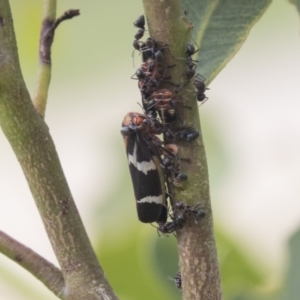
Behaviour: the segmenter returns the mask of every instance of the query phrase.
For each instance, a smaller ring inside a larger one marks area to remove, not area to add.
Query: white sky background
[[[209,100],[200,108],[204,139],[206,119],[213,119],[227,156],[229,166],[221,182],[214,181],[215,176],[211,170],[211,193],[215,210],[215,221],[229,230],[233,238],[243,241],[245,245],[272,269],[281,272],[284,266],[286,241],[289,236],[300,224],[300,181],[300,48],[299,17],[295,8],[287,2],[276,0],[269,8],[265,14],[252,30],[246,42],[236,56],[211,84],[208,92]],[[80,78],[59,85],[54,72],[46,118],[78,207],[90,234],[94,225],[89,223],[92,204],[89,202],[91,191],[101,186],[104,195],[113,185],[112,180],[105,180],[113,177],[125,163],[125,155],[120,157],[118,151],[112,151],[113,147],[123,147],[122,139],[119,133],[122,119],[128,111],[140,110],[136,103],[140,99],[136,83],[129,78],[135,72],[132,66],[130,37],[127,53],[121,53],[117,63],[123,62],[116,70],[115,66],[104,75],[99,73],[89,77],[84,85],[80,84]],[[56,261],[20,168],[2,132],[0,132],[0,229],[6,232],[54,262]],[[15,274],[27,274],[0,254],[0,267],[10,268]],[[135,11],[126,17],[130,25],[140,13]],[[1,299],[25,299],[21,297],[1,295]],[[36,289],[36,280],[28,275],[28,285],[33,284]],[[0,290],[4,291],[6,284],[0,282]],[[34,78],[28,79],[32,91]],[[99,99],[100,94],[102,99],[107,99],[105,105]],[[100,140],[107,146],[99,148]],[[136,67],[140,59],[136,52]],[[111,35],[117,39],[116,35],[121,33],[117,31]],[[210,152],[206,153],[210,164]],[[51,296],[46,299],[57,299]]]

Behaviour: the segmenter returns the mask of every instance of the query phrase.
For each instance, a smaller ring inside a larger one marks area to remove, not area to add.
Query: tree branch
[[[39,55],[39,60],[38,73],[37,78],[36,87],[33,99],[34,105],[38,113],[44,118],[46,108],[48,92],[51,79],[51,49],[54,38],[55,31],[58,26],[62,21],[67,20],[79,15],[79,10],[69,10],[65,12],[62,16],[56,19],[56,0],[44,0],[43,9],[42,24],[40,36]]]
[[[37,113],[32,103],[21,73],[13,25],[10,8],[8,0],[0,0],[0,38],[1,42],[0,49],[0,124],[4,133],[11,145],[22,168],[40,214],[49,238],[61,268],[65,281],[66,286],[64,298],[73,300],[117,299],[108,282],[92,248],[73,199],[61,166],[52,138],[44,121]]]
[[[203,141],[201,136],[192,144],[184,142],[180,143],[180,150],[179,157],[191,158],[191,163],[182,161],[181,167],[181,171],[188,175],[189,179],[184,183],[182,187],[174,187],[175,193],[172,195],[174,200],[179,200],[190,206],[198,205],[206,212],[206,216],[197,222],[192,218],[186,222],[183,228],[177,231],[178,247],[182,279],[183,299],[188,300],[222,299],[217,254],[214,236],[212,215],[209,191],[209,185],[207,163]],[[169,73],[174,83],[178,84],[182,84],[186,82],[186,67],[185,54],[191,31],[192,25],[185,16],[179,0],[171,0],[159,1],[143,0],[144,7],[150,36],[156,40],[168,45],[169,51],[164,51],[165,60],[167,65],[177,64],[175,68],[170,68]],[[190,82],[181,91],[179,95],[183,103],[176,106],[181,119],[171,126],[178,127],[182,127],[182,120],[185,126],[190,126],[200,131],[200,122],[197,102],[195,99],[195,88]]]
[[[1,231],[0,232],[0,252],[19,264],[25,269],[42,282],[43,282],[45,286],[60,298],[63,296],[63,292],[65,285],[64,279],[61,271],[57,267],[52,264],[35,252],[29,248],[20,243]]]

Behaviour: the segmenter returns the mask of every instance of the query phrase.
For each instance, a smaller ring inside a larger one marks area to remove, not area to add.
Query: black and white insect
[[[139,220],[144,223],[149,223],[156,222],[160,224],[166,223],[168,215],[167,203],[166,180],[165,174],[163,169],[161,156],[163,152],[162,143],[155,134],[159,134],[161,129],[152,119],[142,114],[134,112],[129,112],[124,118],[121,131],[124,140],[129,167],[137,206],[137,212]]]

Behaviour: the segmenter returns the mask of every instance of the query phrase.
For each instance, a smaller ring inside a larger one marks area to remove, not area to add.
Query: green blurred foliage
[[[220,226],[216,226],[216,238],[220,264],[222,282],[224,298],[227,299],[245,299],[253,294],[256,288],[263,285],[267,274],[264,274],[258,265],[253,264],[249,259],[250,253],[241,249],[237,242],[228,237],[228,234],[223,231]]]
[[[161,280],[158,276],[155,266],[155,257],[153,253],[152,245],[157,238],[156,230],[150,227],[151,231],[139,227],[135,228],[131,228],[131,235],[127,235],[123,238],[117,235],[115,239],[120,239],[115,244],[109,243],[104,236],[101,240],[101,244],[99,252],[99,258],[109,280],[120,299],[130,299],[134,300],[143,299],[147,300],[154,299],[175,299],[169,291],[166,284],[167,278]],[[119,226],[124,226],[119,222]]]
[[[300,13],[300,1],[298,0],[289,0],[289,2],[290,2],[296,6],[299,13]]]
[[[300,252],[300,230],[298,227],[298,230],[290,237],[289,242],[289,260],[287,268],[285,283],[281,299],[288,300],[294,300],[299,298],[300,292],[300,286],[299,282],[300,274],[300,262],[299,258]]]
[[[188,18],[194,25],[194,29],[192,33],[195,37],[194,38],[199,47],[199,52],[195,55],[198,62],[197,71],[207,79],[207,84],[209,84],[233,57],[242,45],[248,35],[251,28],[262,15],[272,1],[270,0],[250,1],[246,0],[234,1],[217,1],[219,0],[210,1],[184,0],[183,4],[188,13]]]
[[[52,299],[58,299],[54,295],[52,296],[50,291],[41,291],[40,287],[44,285],[38,280],[31,282],[35,285],[28,285],[28,282],[23,280],[25,277],[30,276],[24,269],[21,275],[14,272],[15,267],[22,268],[14,262],[12,260],[10,264],[14,264],[16,266],[6,267],[1,265],[0,272],[0,279],[1,283],[6,285],[12,287],[13,291],[12,295],[11,292],[9,298],[4,291],[0,288],[0,298],[4,300],[11,300],[16,298],[18,299],[43,299],[47,293],[50,295],[47,299],[51,300]],[[18,295],[24,295],[19,298]]]

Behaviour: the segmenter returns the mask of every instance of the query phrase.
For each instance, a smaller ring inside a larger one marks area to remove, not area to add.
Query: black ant
[[[193,45],[189,43],[187,46],[186,55],[187,57],[191,57],[193,55],[197,52],[199,51],[199,47],[196,51],[194,46],[195,45]]]
[[[145,30],[143,29],[139,29],[138,31],[134,36],[135,40],[139,40],[143,37]]]
[[[142,16],[139,16],[135,22],[133,24],[135,27],[145,30],[145,20],[144,15],[140,15]]]
[[[149,37],[141,48],[143,62],[150,58],[154,59],[157,62],[162,62],[163,60],[163,55],[162,51],[168,46],[163,46],[159,51],[157,41],[154,39]]]
[[[192,55],[199,51],[199,49],[195,50],[195,46],[189,43],[187,46],[186,55],[187,63],[186,76],[188,80],[189,80],[195,76],[196,72],[197,65],[194,63],[198,61],[196,61],[192,59]]]
[[[174,278],[172,278],[177,288],[180,290],[182,289],[182,284],[181,271],[178,271]]]
[[[136,27],[140,29],[138,31],[134,36],[135,40],[134,38],[133,45],[134,49],[137,50],[141,52],[141,47],[146,44],[139,41],[143,36],[145,31],[145,19],[143,15],[142,15],[138,17],[138,19],[132,24]],[[134,53],[134,50],[133,49],[132,57]]]
[[[190,142],[196,140],[199,136],[200,135],[199,131],[190,127],[184,127],[182,128],[174,129],[173,128],[172,133],[168,133],[166,134],[167,138],[173,141],[178,142],[185,141]]]
[[[196,69],[197,65],[195,64],[193,60],[189,59],[187,61],[186,76],[187,80],[188,80],[192,79],[195,75],[196,73]]]
[[[167,222],[163,224],[159,224],[158,231],[159,231],[165,234],[170,234],[176,231],[177,227],[174,221],[170,221],[172,222]]]
[[[146,112],[146,114],[151,113],[151,115],[155,115],[154,111],[156,110],[156,95],[161,101],[163,97],[167,95],[161,95],[156,92],[159,88],[162,82],[166,82],[170,78],[165,76],[167,67],[162,67],[160,63],[156,62],[154,58],[150,58],[146,60],[148,61],[143,62],[140,68],[137,69],[135,74],[130,78],[134,79],[138,79],[138,86],[140,90],[142,95],[142,99],[143,107]],[[165,109],[165,107],[160,107],[161,109]],[[136,75],[136,78],[132,77]],[[164,101],[164,106],[166,103]],[[151,105],[149,102],[150,99]]]
[[[143,15],[139,16],[138,19],[132,24],[136,27],[139,28],[138,32],[134,35],[135,40],[139,40],[143,37],[145,30],[145,19]]]
[[[201,106],[205,101],[209,100],[208,99],[205,94],[205,90],[207,90],[207,89],[204,82],[205,78],[198,74],[198,76],[197,76],[199,79],[196,78],[193,83],[196,88],[196,96],[198,101],[201,102]]]
[[[179,201],[175,201],[174,205],[173,206],[174,216],[176,213],[178,219],[179,218],[185,219],[191,216],[195,217],[193,218],[201,218],[205,217],[206,213],[198,206],[190,206]],[[195,219],[195,223],[197,223],[196,219]]]
[[[196,206],[194,207],[189,206],[179,201],[175,201],[174,205],[173,206],[173,215],[170,216],[172,220],[171,222],[167,222],[159,225],[158,229],[160,232],[168,234],[168,233],[172,233],[178,229],[181,229],[184,225],[186,221],[190,216],[201,218],[205,217],[206,213],[201,209]],[[196,220],[195,221],[197,224]]]
[[[169,156],[165,156],[162,162],[165,169],[165,171],[167,175],[172,181],[173,185],[178,187],[182,186],[182,182],[187,181],[188,179],[188,175],[184,173],[180,172],[180,160],[179,158],[175,159],[173,157]],[[171,146],[178,146],[174,144],[169,144],[164,147]],[[167,225],[170,226],[172,225]]]

